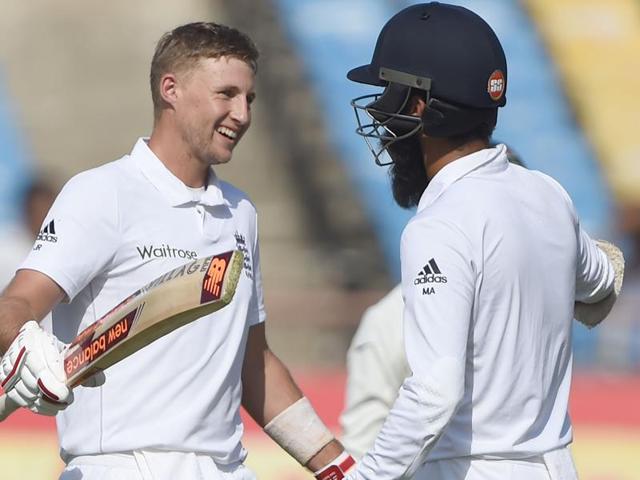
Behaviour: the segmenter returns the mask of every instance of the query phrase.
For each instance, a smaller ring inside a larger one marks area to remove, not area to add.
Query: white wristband
[[[264,431],[286,451],[303,466],[325,446],[335,438],[319,417],[306,397],[300,399],[292,404],[275,417],[264,427]]]

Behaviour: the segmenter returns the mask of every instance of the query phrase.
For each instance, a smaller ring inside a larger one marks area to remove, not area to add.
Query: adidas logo
[[[418,272],[417,276],[414,280],[414,285],[419,285],[429,283],[447,283],[447,277],[443,275],[434,258],[432,258],[423,268],[423,269]]]
[[[44,228],[43,227],[37,236],[35,240],[56,243],[57,239],[54,220],[51,220]]]

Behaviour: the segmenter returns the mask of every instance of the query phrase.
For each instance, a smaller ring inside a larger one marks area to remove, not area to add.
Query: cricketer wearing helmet
[[[489,140],[497,121],[498,109],[506,104],[508,77],[505,55],[497,36],[483,19],[465,8],[435,2],[408,7],[389,20],[380,33],[371,62],[348,72],[349,80],[384,87],[382,94],[356,98],[353,103],[358,117],[358,132],[368,140],[377,164],[383,165],[382,152],[389,152],[393,195],[400,206],[418,208],[403,232],[401,243],[402,295],[404,302],[404,342],[411,375],[402,383],[396,400],[372,448],[345,478],[361,480],[410,478],[487,480],[498,479],[538,480],[578,478],[567,446],[572,440],[572,426],[567,412],[572,366],[571,326],[574,316],[592,327],[603,319],[620,290],[623,268],[621,253],[609,243],[595,242],[582,230],[571,199],[559,184],[545,174],[508,163],[505,145],[490,147]]]

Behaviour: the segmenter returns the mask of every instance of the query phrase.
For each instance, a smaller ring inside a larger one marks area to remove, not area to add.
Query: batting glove
[[[20,406],[28,409],[37,414],[52,416],[67,407],[73,400],[73,393],[65,384],[66,377],[63,366],[63,352],[65,345],[52,335],[44,331],[37,322],[32,320],[24,324],[0,362],[0,383],[8,398]]]
[[[337,457],[330,463],[314,473],[316,480],[340,480],[348,478],[347,473],[355,469],[355,459],[345,451]]]
[[[619,248],[613,244],[602,240],[597,240],[596,243],[599,249],[605,253],[613,266],[615,276],[613,292],[601,301],[591,304],[576,302],[574,309],[574,318],[581,322],[589,328],[592,328],[600,323],[609,314],[621,291],[624,277],[624,267],[625,263],[623,254]]]

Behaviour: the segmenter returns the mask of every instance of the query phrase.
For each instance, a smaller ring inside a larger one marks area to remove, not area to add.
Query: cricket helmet
[[[399,12],[386,23],[378,37],[371,62],[350,70],[346,76],[353,81],[386,88],[381,94],[367,95],[352,100],[358,121],[357,133],[368,139],[376,139],[382,141],[382,148],[378,153],[372,148],[377,163],[381,164],[379,157],[390,143],[407,138],[421,131],[432,137],[448,137],[467,133],[483,123],[496,124],[498,108],[506,104],[507,70],[505,54],[495,33],[480,16],[463,7],[434,2],[411,6]],[[427,107],[421,119],[404,111],[411,96],[415,91],[425,95]]]

